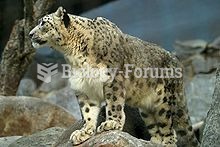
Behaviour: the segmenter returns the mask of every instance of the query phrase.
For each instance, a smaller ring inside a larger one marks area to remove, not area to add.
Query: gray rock
[[[201,147],[218,147],[220,144],[220,108],[220,65],[217,71],[216,78],[216,80],[214,94],[213,94],[211,107],[210,108],[207,114],[206,122],[203,134],[202,143]]]
[[[62,88],[66,86],[68,82],[68,79],[62,78],[62,73],[59,72],[53,76],[52,77],[51,82],[49,83],[42,83],[42,84],[39,88],[39,90],[47,92],[49,92],[53,90],[57,90]]]
[[[75,119],[72,115],[60,107],[47,102],[45,102],[39,99],[40,98],[26,97],[4,96],[0,96],[0,136],[9,136],[22,135],[20,136],[32,134],[34,132],[46,129],[47,128],[57,126],[66,128],[67,127],[74,123]]]
[[[33,96],[38,97],[43,97],[49,93],[49,92],[61,89],[67,86],[68,82],[68,79],[64,78],[62,78],[62,73],[58,72],[58,73],[52,76],[51,78],[51,82],[49,83],[45,83],[43,82],[40,86],[33,94]]]
[[[100,134],[97,134],[79,146],[82,147],[94,146],[97,147],[113,147],[111,146],[118,147],[126,146],[131,147],[153,147],[162,146],[160,145],[152,144],[148,141],[145,141],[141,139],[138,139],[130,135],[134,130],[134,128],[132,128],[134,125],[135,121],[131,122],[129,119],[127,123],[127,120],[125,126],[126,127],[125,132],[120,131],[117,130],[113,131],[104,132]],[[72,145],[70,141],[69,142],[69,137],[73,131],[81,129],[84,123],[82,122],[84,121],[79,121],[77,122],[69,128],[64,131],[61,136],[57,139],[55,145],[54,143],[53,147],[72,147]],[[135,113],[131,113],[134,114],[137,122],[139,121]],[[128,112],[135,111],[127,108],[127,112],[130,111]],[[139,131],[141,132],[135,132],[140,134],[139,135],[142,133],[140,129]],[[129,132],[129,134],[127,133],[126,132]],[[128,127],[130,126],[131,128]]]
[[[128,134],[128,133],[116,130],[117,131],[110,131],[101,133],[94,136],[87,141],[80,145],[78,146],[85,147],[91,146],[102,147],[112,147],[110,146],[119,147],[125,146],[128,147],[161,147],[161,145],[157,144],[153,144],[149,142],[138,139]],[[9,147],[41,147],[39,146],[48,147],[52,147],[50,146],[57,147],[72,147],[72,146],[71,142],[67,139],[65,138],[69,138],[69,135],[64,137],[63,139],[65,139],[63,141],[59,142],[59,144],[56,143],[61,133],[62,134],[63,133],[65,129],[56,127],[52,128],[50,128],[46,130],[42,131],[39,132],[29,136],[26,136],[22,137],[11,144],[10,143]],[[79,122],[74,125],[75,129],[78,129],[82,127],[82,122]]]
[[[219,51],[220,47],[220,36],[218,37],[212,42],[208,44],[208,47],[214,49],[218,49]]]
[[[128,133],[116,130],[114,131],[112,131],[104,132],[93,137],[79,146],[84,147],[92,146],[101,147],[120,147],[163,147],[162,145],[158,144],[154,144],[148,141],[144,141],[136,138],[128,134]]]
[[[53,147],[71,147],[72,145],[70,141],[69,140],[71,133],[75,131],[75,130],[79,130],[83,127],[84,121],[82,120],[80,120],[76,122],[70,127],[61,133],[61,134],[57,139],[53,145]]]
[[[198,55],[196,57],[195,55],[192,61],[192,65],[194,69],[194,73],[199,74],[199,73],[203,73],[205,74],[210,73],[214,71],[215,71],[219,64],[220,60],[220,53],[219,56],[215,57],[211,57],[210,55],[210,57]]]
[[[181,41],[177,41],[174,46],[175,48],[175,52],[174,52],[183,63],[185,67],[185,73],[187,73],[187,77],[191,78],[191,76],[193,76],[196,74],[201,74],[199,73],[207,74],[212,73],[215,71],[219,64],[220,60],[220,37],[218,37],[211,43],[209,43],[203,40],[197,40]]]
[[[195,75],[191,81],[192,82],[187,83],[185,87],[186,93],[187,102],[188,102],[189,111],[191,118],[193,124],[200,121],[205,119],[207,112],[211,103],[212,94],[213,94],[215,83],[215,75],[214,73],[212,74],[201,74]]]
[[[0,140],[0,147],[7,147],[12,143],[16,141],[18,139],[22,137],[23,136],[11,136],[7,137],[1,137]]]
[[[31,79],[22,79],[20,82],[16,95],[19,96],[31,96],[34,91],[35,91],[37,86],[35,82]]]
[[[51,128],[41,131],[29,136],[26,136],[22,137],[11,144],[10,143],[9,147],[51,147],[60,135],[65,129],[57,127],[52,127],[54,128]]]
[[[66,87],[59,90],[50,92],[50,93],[43,98],[45,100],[54,104],[58,105],[62,107],[68,111],[78,120],[82,119],[79,105],[74,92],[69,86]]]
[[[176,41],[174,45],[175,51],[177,55],[187,55],[198,54],[205,50],[206,47],[208,43],[207,42],[203,40],[198,39],[196,40],[179,41]]]

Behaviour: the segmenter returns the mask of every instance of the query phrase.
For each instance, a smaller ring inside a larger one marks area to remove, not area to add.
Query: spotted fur
[[[109,81],[110,75],[105,73],[98,78],[91,79],[85,78],[70,78],[70,82],[72,87],[77,93],[85,124],[83,128],[72,133],[70,138],[75,145],[83,142],[91,137],[95,132],[99,132],[117,129],[122,130],[125,122],[124,105],[126,103],[131,106],[139,108],[140,113],[146,125],[151,136],[151,141],[157,143],[174,146],[197,146],[197,141],[193,132],[187,110],[186,103],[183,92],[183,82],[182,78],[135,78],[133,71],[128,78],[125,78],[125,74],[122,72],[117,72],[113,80]],[[42,46],[49,46],[63,53],[65,57],[72,67],[77,68],[85,67],[102,69],[113,68],[117,68],[124,72],[126,63],[127,64],[134,64],[133,68],[138,67],[142,68],[147,67],[170,68],[176,68],[181,66],[177,59],[168,52],[156,45],[139,39],[123,33],[117,26],[105,18],[99,17],[92,19],[68,14],[61,6],[56,12],[45,16],[40,20],[38,25],[29,33],[34,47],[38,48]],[[96,128],[97,118],[100,108],[100,103],[106,101],[106,121]]]

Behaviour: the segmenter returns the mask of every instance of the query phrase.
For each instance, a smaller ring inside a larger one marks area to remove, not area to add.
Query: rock
[[[79,145],[77,146],[80,147],[91,147],[89,146],[98,147],[162,147],[162,145],[158,144],[152,144],[151,142],[138,139],[125,132],[119,131],[120,130],[115,130],[113,131],[107,131],[100,134],[98,134],[90,138],[90,139]],[[70,147],[72,146],[70,141],[68,141],[65,143],[52,146],[54,147]]]
[[[154,144],[148,141],[144,141],[136,138],[128,134],[128,133],[116,130],[114,131],[110,131],[104,132],[95,136],[91,138],[87,141],[80,145],[78,146],[81,147],[86,147],[90,146],[99,147],[163,147],[162,145],[158,144]]]
[[[53,147],[65,147],[72,146],[70,142],[69,141],[70,136],[73,131],[78,130],[79,130],[83,127],[84,121],[80,120],[76,122],[70,127],[61,133],[61,134],[57,139],[53,145]]]
[[[183,63],[185,68],[185,72],[186,76],[190,78],[195,75],[201,73],[205,74],[209,73],[213,73],[217,68],[220,61],[220,38],[216,38],[212,43],[207,43],[206,41],[200,40],[180,41],[176,42],[175,46],[174,44],[175,49],[175,53],[178,57]]]
[[[12,143],[16,141],[18,139],[22,137],[23,136],[12,136],[8,137],[1,137],[0,140],[0,147],[7,147]]]
[[[220,106],[220,65],[217,71],[216,78],[215,88],[214,93],[212,97],[212,103],[210,108],[207,114],[207,116],[205,124],[201,146],[202,147],[207,147],[211,146],[215,147],[219,146],[220,142]]]
[[[207,113],[211,102],[212,95],[214,91],[215,81],[215,74],[213,73],[211,74],[198,74],[193,77],[191,81],[191,82],[186,83],[185,90],[189,111],[191,118],[192,123],[200,122],[200,121],[205,119]]]
[[[68,82],[68,79],[62,78],[62,73],[58,72],[57,74],[53,75],[50,83],[42,83],[42,84],[39,88],[40,91],[49,92],[53,91],[54,90],[58,90],[66,86]]]
[[[67,86],[68,82],[68,79],[64,78],[62,78],[62,73],[58,72],[58,73],[52,76],[51,78],[51,82],[49,83],[45,83],[43,82],[40,86],[33,94],[34,97],[40,97],[40,98],[44,97],[49,93],[52,91],[55,91],[63,88]]]
[[[141,146],[148,147],[161,147],[161,145],[153,144],[149,142],[138,139],[132,136],[125,132],[124,132],[116,130],[114,131],[109,131],[98,134],[94,136],[79,146],[82,147],[94,146],[95,147],[112,147],[110,146],[119,147],[125,146],[128,147],[137,147],[135,146],[143,147]],[[72,143],[68,140],[69,136],[70,135],[64,136],[67,138],[63,138],[62,137],[63,141],[59,142],[59,144],[56,143],[60,134],[65,131],[64,130],[63,128],[55,127],[54,127],[36,133],[32,135],[22,137],[11,144],[10,143],[9,147],[27,147],[25,146],[37,147],[41,146],[46,147],[52,147],[50,146],[57,147],[72,147]],[[82,121],[80,121],[74,125],[75,129],[83,127],[82,126]]]
[[[82,119],[79,105],[74,92],[69,86],[66,87],[56,91],[53,91],[47,94],[43,99],[44,100],[45,100],[52,103],[60,106],[64,108],[68,111],[78,120]]]
[[[100,133],[102,134],[97,134],[79,146],[82,147],[94,146],[97,147],[101,146],[104,147],[112,147],[110,146],[119,147],[126,146],[134,147],[138,146],[140,147],[144,146],[149,147],[159,147],[160,145],[151,144],[150,142],[144,141],[142,139],[138,139],[125,132],[114,130],[115,131],[111,131]],[[69,138],[71,134],[74,130],[79,130],[83,125],[84,124],[83,121],[78,121],[72,126],[63,132],[62,134],[57,140],[53,147],[71,147],[72,145],[70,141],[69,142]],[[128,124],[127,120],[126,122],[127,128],[129,128],[128,126],[134,124]],[[131,134],[133,130],[129,130],[125,129],[125,131],[131,131]],[[136,132],[138,133],[142,133],[140,129],[140,132]]]
[[[220,54],[218,57],[211,57],[210,55],[210,57],[199,55],[195,56],[193,56],[192,64],[194,71],[193,70],[194,74],[198,74],[202,73],[206,74],[213,73],[216,69],[220,61],[219,56],[220,58]]]
[[[219,50],[220,48],[220,36],[218,37],[212,42],[208,44],[208,48],[216,49]]]
[[[51,147],[57,139],[61,133],[65,130],[64,128],[54,127],[52,128],[51,128],[41,131],[29,136],[26,136],[22,137],[11,144],[10,143],[9,147],[40,147],[40,146],[45,147]]]
[[[139,113],[138,109],[133,108],[126,105],[125,104],[125,109],[126,119],[123,131],[128,133],[133,136],[139,139],[150,140],[150,136],[144,123]],[[69,138],[72,132],[73,132],[76,130],[80,130],[82,127],[84,123],[81,119],[80,121],[78,121],[69,128],[65,130],[57,140],[54,146],[57,147],[67,147],[71,146],[71,143],[69,142]],[[99,115],[97,126],[99,126],[105,119],[105,107],[102,107],[101,111]]]
[[[31,79],[22,79],[20,82],[16,95],[19,96],[31,96],[34,91],[36,90],[37,86],[35,82]]]
[[[178,57],[179,56],[184,56],[182,55],[186,56],[186,55],[188,56],[194,54],[198,54],[205,50],[206,47],[208,43],[207,42],[203,40],[198,39],[196,40],[179,41],[176,41],[174,45],[175,51]]]
[[[73,116],[66,111],[60,107],[41,100],[37,98],[20,96],[20,97],[11,96],[5,97],[7,96],[0,96],[0,136],[28,135],[33,133],[34,132],[46,129],[47,128],[55,126],[63,127],[65,128],[71,125],[75,120]]]

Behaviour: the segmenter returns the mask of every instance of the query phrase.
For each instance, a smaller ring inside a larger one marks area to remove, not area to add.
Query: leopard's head
[[[67,32],[67,29],[70,23],[70,18],[66,12],[62,7],[59,7],[56,12],[45,16],[38,21],[38,25],[30,31],[29,35],[31,39],[33,47],[35,48],[46,47],[46,46],[56,48],[55,46],[62,45],[65,41],[65,32]]]

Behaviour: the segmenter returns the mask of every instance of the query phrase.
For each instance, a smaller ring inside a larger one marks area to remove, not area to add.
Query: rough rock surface
[[[21,80],[17,91],[16,94],[18,96],[31,96],[34,91],[35,91],[37,86],[35,82],[31,79],[27,79],[25,78]]]
[[[132,136],[125,132],[119,131],[115,130],[117,131],[110,131],[101,133],[94,136],[79,146],[80,147],[87,147],[91,146],[96,147],[124,147],[122,146],[131,147],[161,147],[161,145],[153,144],[149,142],[138,139]],[[50,146],[57,147],[72,147],[72,143],[68,140],[69,136],[65,136],[68,137],[67,139],[63,138],[61,139],[65,139],[63,141],[59,142],[59,144],[56,143],[58,138],[63,131],[64,133],[64,129],[56,127],[52,128],[50,128],[46,130],[42,131],[39,132],[32,135],[23,137],[10,144],[9,147],[27,147],[25,146],[37,147],[41,146],[46,147],[52,147]],[[82,123],[78,123],[80,124],[75,124],[74,128],[80,127]]]
[[[62,133],[65,129],[57,127],[52,127],[54,128],[51,128],[41,131],[29,136],[26,136],[22,137],[11,144],[10,143],[9,147],[51,147],[57,139],[59,137],[60,133]]]
[[[51,78],[51,82],[47,83],[45,83],[43,82],[33,94],[33,96],[37,97],[41,97],[41,98],[46,96],[49,92],[58,90],[66,86],[67,86],[68,80],[69,79],[63,78],[62,77],[62,73],[58,72],[58,73],[52,76]]]
[[[202,143],[202,147],[207,147],[211,146],[215,147],[219,146],[220,142],[220,106],[220,65],[217,71],[216,81],[214,93],[212,98],[212,102],[211,107],[208,112],[206,120],[206,124],[204,129]]]
[[[57,106],[41,100],[37,98],[29,97],[23,97],[7,96],[9,97],[4,96],[0,96],[0,136],[28,135],[33,133],[34,132],[46,129],[55,126],[63,127],[67,127],[74,123],[75,120],[73,116],[66,111],[60,107]]]
[[[80,145],[78,146],[81,147],[91,147],[89,146],[98,147],[162,147],[162,145],[158,144],[153,144],[150,142],[149,142],[142,140],[136,138],[128,134],[128,133],[116,130],[117,131],[112,131],[104,132],[95,136],[91,138],[87,141]]]
[[[109,131],[101,133],[102,134],[97,134],[82,144],[77,146],[82,147],[86,147],[90,146],[99,147],[120,147],[124,146],[129,147],[134,147],[138,146],[141,147],[145,146],[147,147],[151,147],[155,146],[156,147],[161,145],[153,145],[149,142],[145,141],[141,139],[138,139],[134,137],[127,133],[125,133],[131,131],[131,135],[133,130],[129,130],[129,129],[128,125],[132,125],[127,123],[125,127],[127,129],[123,130],[127,132],[118,131],[118,130],[113,131]],[[82,128],[83,124],[83,121],[78,121],[72,126],[63,132],[62,134],[57,140],[53,147],[71,147],[72,145],[70,141],[69,142],[69,137],[73,131]],[[141,131],[138,133],[142,133]]]
[[[61,146],[65,147],[66,145],[66,147],[71,146],[71,143],[69,142],[69,138],[72,132],[76,130],[78,130],[82,128],[84,123],[82,120],[79,120],[70,127],[61,133],[61,134],[58,139],[54,142],[53,147],[63,147]]]
[[[175,53],[179,59],[183,62],[185,68],[184,71],[185,77],[189,78],[189,79],[193,77],[194,75],[199,74],[208,74],[214,72],[217,68],[219,64],[220,60],[220,36],[213,41],[214,42],[209,43],[202,40],[197,40],[181,41],[177,41],[174,46],[175,48]]]
[[[69,86],[67,86],[63,88],[55,91],[52,91],[49,93],[43,98],[42,99],[49,102],[57,105],[62,107],[67,110],[78,120],[82,119],[79,105],[74,92]]]
[[[23,136],[11,136],[9,137],[1,137],[0,140],[0,147],[7,147],[12,143],[18,139],[22,137]]]
[[[190,82],[186,83],[185,90],[186,97],[188,101],[187,100],[190,116],[191,116],[191,120],[193,124],[197,123],[205,119],[207,113],[209,108],[214,90],[215,81],[216,77],[215,78],[215,73],[212,73],[208,74],[198,74],[194,76]]]

